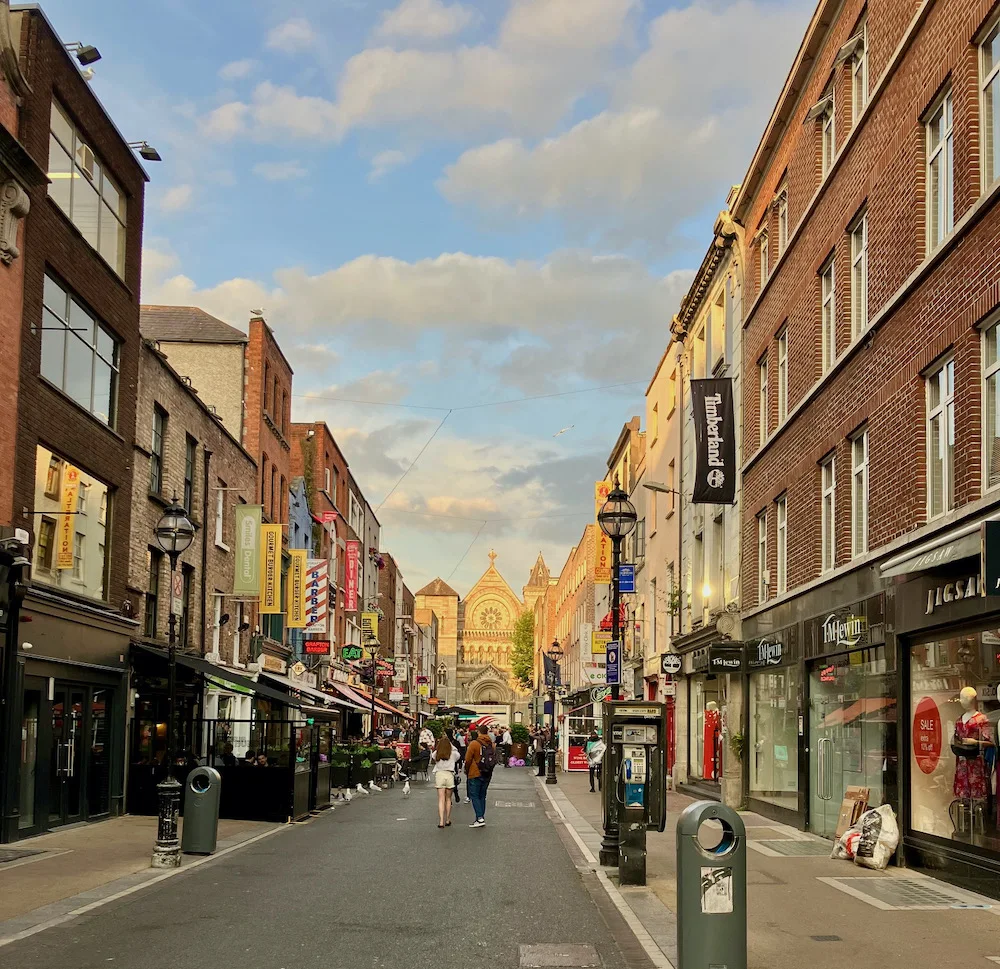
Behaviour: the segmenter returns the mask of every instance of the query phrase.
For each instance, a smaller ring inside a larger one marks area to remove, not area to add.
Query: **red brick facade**
[[[851,435],[866,426],[869,440],[868,549],[875,551],[927,522],[925,371],[948,353],[955,359],[955,408],[954,509],[984,498],[980,326],[1000,303],[1000,218],[994,208],[1000,185],[981,187],[978,44],[991,12],[989,0],[950,0],[924,5],[913,20],[914,5],[877,4],[867,10],[868,105],[852,119],[850,60],[835,66],[838,51],[857,31],[864,0],[849,0],[831,22],[836,4],[821,3],[777,111],[788,123],[769,149],[759,149],[733,213],[751,241],[762,226],[768,226],[770,275],[761,288],[758,248],[748,241],[743,384],[743,607],[758,605],[757,514],[768,511],[768,568],[776,575],[775,498],[788,496],[787,591],[821,577],[820,461],[836,456],[836,570],[851,564]],[[927,240],[926,115],[949,86],[953,97],[954,230],[929,256]],[[868,218],[868,327],[852,342],[850,228],[863,210]],[[824,375],[822,363],[820,270],[832,257],[836,284],[836,360]],[[825,178],[821,176],[819,122],[806,116],[832,84],[836,105],[836,158]],[[788,419],[778,424],[775,339],[783,327],[788,333]],[[759,389],[755,364],[766,353],[770,362],[768,440],[759,447]],[[776,195],[783,184],[788,192],[788,242],[779,254]],[[808,69],[802,54],[816,58]]]

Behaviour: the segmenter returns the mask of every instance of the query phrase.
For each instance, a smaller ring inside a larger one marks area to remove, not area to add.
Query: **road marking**
[[[248,845],[258,842],[279,832],[290,829],[290,825],[276,827],[217,852],[216,854],[195,860],[184,866],[164,872],[136,885],[79,907],[67,913],[52,918],[8,937],[0,937],[0,947],[29,937],[78,917],[89,912],[170,878],[214,861]]]

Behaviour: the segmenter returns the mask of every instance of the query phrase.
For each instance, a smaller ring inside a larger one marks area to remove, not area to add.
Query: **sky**
[[[491,547],[502,575],[519,592],[540,550],[556,575],[593,514],[593,492],[624,422],[645,412],[644,391],[669,339],[669,323],[701,260],[730,186],[742,179],[812,13],[813,0],[469,0],[158,0],[45,0],[43,8],[63,40],[95,44],[103,54],[90,84],[126,138],[154,144],[164,161],[148,163],[142,301],[193,304],[245,330],[251,309],[262,309],[294,369],[293,421],[327,421],[382,525],[382,549],[393,552],[414,592],[438,574],[464,595],[487,567]]]

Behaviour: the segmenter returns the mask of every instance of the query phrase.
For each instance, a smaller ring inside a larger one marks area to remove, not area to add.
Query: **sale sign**
[[[925,774],[933,774],[940,760],[942,745],[942,721],[939,708],[933,699],[925,696],[916,706],[912,727],[913,747],[914,755],[919,769]]]
[[[345,610],[351,612],[357,611],[358,605],[358,583],[360,542],[350,539],[346,544],[345,569]]]

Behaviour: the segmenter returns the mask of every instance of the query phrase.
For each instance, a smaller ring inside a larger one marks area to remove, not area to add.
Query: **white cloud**
[[[169,188],[163,195],[160,201],[160,209],[166,213],[176,213],[188,208],[193,198],[193,187],[189,184],[181,184]]]
[[[471,24],[474,18],[473,11],[457,3],[448,5],[440,0],[402,0],[399,6],[383,13],[375,35],[382,37],[403,37],[429,40],[450,37],[459,33]]]
[[[309,172],[297,161],[283,161],[279,162],[260,162],[253,166],[254,173],[263,178],[270,181],[285,181],[305,177]]]
[[[640,7],[639,0],[514,0],[501,28],[500,45],[509,49],[532,50],[549,50],[563,48],[587,51],[604,46],[609,39],[613,41],[619,37],[630,15]]]
[[[230,62],[224,65],[218,72],[218,76],[224,80],[238,80],[246,77],[253,71],[256,66],[256,62],[252,59],[247,58]]]
[[[267,48],[280,51],[284,53],[292,54],[307,50],[315,46],[317,39],[316,32],[310,23],[304,18],[299,17],[290,19],[281,24],[276,26],[269,31],[265,43]]]
[[[385,150],[375,155],[371,162],[371,167],[368,178],[370,182],[376,182],[380,180],[391,171],[407,163],[409,156],[401,150]]]
[[[214,109],[200,121],[200,126],[202,133],[210,137],[225,140],[234,137],[243,131],[249,110],[248,106],[241,102],[229,102]]]

